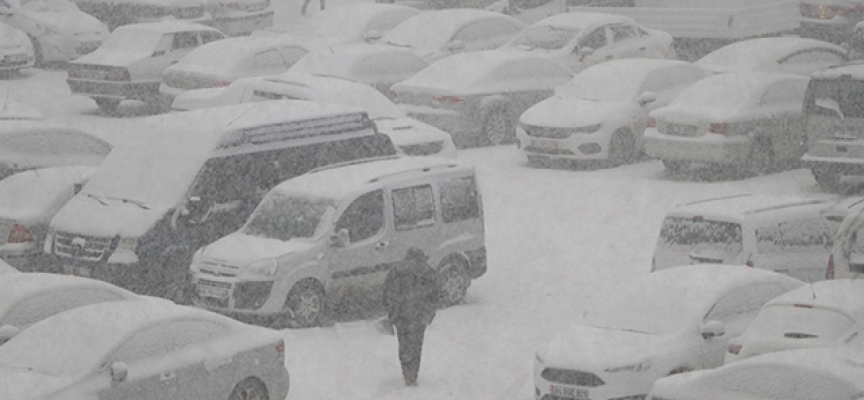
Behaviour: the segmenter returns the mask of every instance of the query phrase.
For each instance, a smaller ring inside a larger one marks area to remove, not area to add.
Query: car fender
[[[325,292],[329,290],[331,280],[328,274],[326,274],[327,269],[321,259],[315,259],[304,262],[297,266],[292,268],[287,272],[280,276],[276,281],[274,289],[274,293],[284,294],[285,298],[293,286],[298,282],[305,279],[314,279],[321,283],[325,290]]]

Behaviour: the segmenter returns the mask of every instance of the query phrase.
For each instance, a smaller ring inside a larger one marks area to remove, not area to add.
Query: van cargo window
[[[442,219],[444,223],[449,223],[478,218],[480,215],[480,208],[476,185],[473,177],[464,177],[449,180],[439,184],[439,189],[441,197],[442,215]]]
[[[407,230],[434,225],[435,221],[435,207],[433,191],[430,185],[418,186],[393,190],[392,194],[392,198],[394,213],[394,223],[397,231]]]
[[[833,117],[839,117],[836,111],[829,108],[816,106],[818,102],[826,100],[832,100],[838,104],[844,118],[864,118],[864,107],[860,107],[864,102],[864,81],[849,79],[813,79],[809,84],[804,103],[804,112],[808,115],[819,115]]]
[[[788,254],[798,251],[813,251],[812,248],[831,249],[834,233],[832,227],[827,220],[819,216],[798,219],[760,227],[755,232],[758,252],[767,254],[776,253]]]

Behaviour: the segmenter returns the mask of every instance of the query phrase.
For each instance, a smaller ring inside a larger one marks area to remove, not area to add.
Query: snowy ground
[[[665,176],[661,163],[652,161],[611,169],[585,170],[537,170],[526,167],[524,157],[513,146],[462,151],[460,158],[477,165],[484,194],[489,272],[471,286],[466,304],[443,310],[428,330],[418,388],[404,388],[396,354],[396,338],[379,334],[374,328],[374,321],[355,321],[324,328],[285,331],[287,366],[291,375],[290,399],[461,399],[528,399],[533,397],[532,371],[535,349],[544,337],[565,327],[590,303],[615,294],[615,288],[622,282],[649,271],[654,243],[664,212],[677,203],[693,199],[741,193],[790,194],[814,195],[820,192],[807,171],[799,170],[736,181],[701,182],[686,176],[673,179]],[[122,105],[127,116],[122,118],[101,116],[91,99],[70,96],[63,71],[30,70],[13,79],[0,82],[0,94],[9,108],[37,107],[45,117],[74,125],[115,142],[128,132],[129,123],[146,110],[132,102]],[[277,21],[298,21],[299,0],[277,0]],[[328,0],[329,7],[357,0]],[[317,9],[317,0],[309,8]]]

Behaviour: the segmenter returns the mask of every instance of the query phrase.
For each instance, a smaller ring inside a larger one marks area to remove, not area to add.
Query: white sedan
[[[366,110],[380,132],[389,136],[399,154],[414,156],[434,156],[452,158],[456,157],[456,148],[450,135],[446,132],[406,116],[405,112],[391,102],[383,95],[367,85],[342,78],[285,73],[285,74],[266,77],[240,79],[225,88],[201,89],[187,92],[175,98],[171,109],[178,111],[250,102],[286,99],[333,103],[356,107]]]
[[[10,26],[0,22],[0,76],[15,72],[21,69],[34,66],[35,62],[35,55],[32,44],[26,33]]]
[[[606,160],[614,166],[635,161],[642,150],[642,136],[649,111],[666,105],[682,91],[694,83],[711,75],[707,70],[683,61],[656,59],[621,59],[590,67],[578,74],[570,81],[555,90],[555,94],[528,109],[521,115],[516,134],[522,150],[533,164],[553,160]]]
[[[280,400],[286,398],[289,383],[284,354],[285,347],[281,334],[273,330],[247,325],[214,313],[162,302],[146,301],[125,301],[90,305],[63,312],[32,325],[0,348],[0,398],[5,399],[201,399]]]
[[[409,18],[398,25],[380,39],[378,43],[409,49],[431,63],[457,53],[463,52],[495,49],[504,44],[525,27],[523,22],[496,12],[472,9],[449,9],[425,12]]]
[[[864,341],[864,281],[847,279],[815,282],[806,287],[802,287],[775,298],[764,306],[750,327],[740,337],[730,340],[725,361],[727,363],[766,353],[799,348],[843,346],[860,346]]]
[[[44,62],[63,62],[72,60],[95,50],[108,36],[109,32],[105,25],[94,17],[79,10],[77,6],[67,0],[0,0],[0,9],[4,8],[9,11],[0,12],[0,23],[6,23],[23,31],[30,36],[35,54],[35,64],[40,65]]]
[[[791,73],[810,77],[813,72],[829,66],[841,64],[848,60],[847,50],[842,47],[826,42],[814,39],[793,37],[775,37],[750,39],[729,44],[714,51],[698,60],[694,63],[715,73],[723,73],[739,71],[758,71]]]
[[[628,285],[621,285],[599,304],[591,305],[573,315],[583,315],[582,321],[570,329],[554,336],[540,347],[536,353],[534,380],[537,400],[548,396],[555,398],[596,399],[644,398],[654,381],[665,376],[692,370],[721,366],[729,338],[740,335],[756,315],[760,307],[772,298],[803,285],[801,281],[768,271],[739,266],[717,265],[701,265],[697,268],[686,266],[667,269],[643,276]]]
[[[577,72],[595,64],[621,58],[665,58],[674,59],[676,54],[672,46],[672,37],[667,32],[645,28],[626,16],[599,13],[571,12],[548,17],[532,24],[505,44],[501,49],[516,49],[547,57]]]

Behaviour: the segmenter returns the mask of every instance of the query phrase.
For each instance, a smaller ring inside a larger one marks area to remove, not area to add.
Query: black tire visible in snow
[[[227,400],[269,400],[269,394],[265,385],[259,378],[250,377],[245,379],[236,385],[229,396]]]
[[[616,131],[610,139],[608,155],[608,160],[611,165],[614,166],[622,165],[632,163],[636,158],[636,142],[634,137],[629,130]]]
[[[839,171],[832,170],[828,168],[815,168],[811,169],[811,173],[816,181],[823,190],[830,191],[834,191],[838,188],[842,175]]]
[[[496,108],[489,112],[484,119],[483,128],[483,135],[485,140],[492,145],[501,145],[515,142],[515,131],[506,110],[502,108]]]
[[[94,97],[93,99],[96,103],[100,110],[104,113],[109,114],[115,112],[121,101],[117,99],[107,98]]]
[[[454,260],[444,261],[439,269],[441,276],[441,292],[440,296],[441,304],[444,307],[455,305],[463,302],[471,282],[467,274],[467,270],[463,264]]]
[[[284,306],[284,313],[273,320],[271,326],[278,329],[291,328],[305,328],[317,326],[324,309],[324,294],[319,284],[307,281],[301,281],[294,286],[289,293]]]

